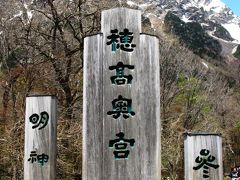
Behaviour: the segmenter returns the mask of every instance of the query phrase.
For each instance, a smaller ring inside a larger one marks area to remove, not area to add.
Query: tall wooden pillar
[[[84,98],[83,121],[83,180],[137,180],[141,179],[152,180],[161,180],[161,165],[160,158],[161,154],[160,137],[160,92],[159,57],[159,42],[157,37],[141,33],[141,11],[124,8],[117,8],[108,10],[102,12],[102,33],[97,35],[85,38],[84,45]]]

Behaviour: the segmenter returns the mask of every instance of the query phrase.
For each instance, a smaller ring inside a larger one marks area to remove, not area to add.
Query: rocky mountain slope
[[[183,21],[187,23],[191,22],[195,22],[199,23],[206,32],[215,39],[216,39],[221,43],[222,47],[222,55],[234,54],[236,50],[237,45],[240,44],[240,17],[236,16],[221,0],[151,0],[153,1],[145,0],[140,1],[138,0],[128,0],[127,3],[131,6],[136,6],[143,10],[147,17],[156,19],[156,17],[162,22],[167,12],[171,11],[176,15]]]

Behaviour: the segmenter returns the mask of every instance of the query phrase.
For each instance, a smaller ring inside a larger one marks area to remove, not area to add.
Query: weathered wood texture
[[[57,111],[56,113],[57,101],[54,96],[32,96],[26,98],[26,104],[25,127],[25,146],[24,169],[24,180],[52,180],[56,179],[56,149],[57,117]],[[39,162],[36,156],[34,156],[35,160],[29,159],[32,151],[36,151],[36,154],[41,156],[44,152],[49,157],[48,161],[43,164]],[[32,127],[38,124],[40,122],[39,126],[35,128]],[[35,114],[35,118],[31,118],[33,114]],[[48,119],[46,113],[50,116]],[[47,118],[49,121],[45,124]],[[33,122],[37,122],[36,119],[39,122],[34,124]],[[37,114],[39,117],[39,119],[36,118]],[[39,128],[44,127],[41,129]]]
[[[84,95],[83,128],[83,180],[129,180],[161,180],[160,139],[160,92],[159,57],[159,45],[158,38],[149,35],[141,34],[141,12],[136,10],[121,8],[107,10],[102,12],[102,34],[85,38],[84,61]],[[133,33],[133,39],[132,43],[136,45],[133,52],[127,52],[119,49],[114,53],[110,46],[105,44],[110,40],[106,38],[111,34],[111,30],[117,29],[120,33],[126,28]],[[119,132],[124,132],[124,139],[135,139],[134,147],[129,149],[130,153],[127,159],[115,160],[113,152],[115,150],[109,147],[109,141],[116,139]],[[132,110],[136,114],[126,119],[122,115],[116,119],[106,113],[113,110],[112,101],[120,95],[124,98],[132,99]],[[124,75],[132,75],[133,79],[131,84],[123,85],[116,85],[111,83],[110,77],[116,75],[116,71],[109,70],[110,66],[117,65],[118,61],[126,65],[133,65],[135,69],[124,69]]]
[[[102,98],[103,94],[102,93],[102,35],[101,34],[94,36],[85,38],[84,43],[84,88],[83,95],[84,99],[83,104],[83,170],[82,174],[84,180],[103,180],[103,141],[102,137],[103,131],[103,116],[102,105],[103,107]]]
[[[200,180],[204,179],[215,180],[222,180],[223,178],[223,174],[222,153],[222,137],[218,134],[211,134],[204,133],[200,134],[185,134],[184,147],[184,156],[185,176],[185,180]],[[209,178],[203,178],[204,170],[202,166],[202,168],[198,170],[194,170],[193,167],[197,167],[200,163],[196,163],[195,161],[198,156],[207,159],[207,157],[203,156],[200,155],[200,150],[205,149],[209,150],[211,156],[214,156],[216,159],[212,162],[208,162],[211,164],[215,164],[219,165],[219,168],[215,169],[216,168],[209,167],[209,174]]]

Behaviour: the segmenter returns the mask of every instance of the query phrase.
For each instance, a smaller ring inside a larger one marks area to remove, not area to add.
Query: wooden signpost
[[[83,180],[161,180],[160,143],[160,92],[159,57],[159,42],[157,37],[145,34],[141,34],[141,11],[124,8],[117,8],[108,10],[102,12],[102,32],[103,33],[85,38],[84,43],[84,87],[83,122]]]
[[[24,180],[52,180],[56,179],[56,143],[57,121],[56,110],[57,104],[55,96],[31,96],[26,99],[25,137],[25,146],[24,169]]]
[[[201,133],[193,134],[195,133],[185,134],[184,147],[184,154],[185,176],[185,180],[222,180],[223,178],[222,152],[222,139],[221,135],[217,134]]]

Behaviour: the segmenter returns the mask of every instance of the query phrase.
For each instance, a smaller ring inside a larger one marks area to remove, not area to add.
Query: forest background
[[[0,74],[0,96],[1,100],[0,107],[0,180],[23,180],[25,101],[27,95],[40,94],[56,95],[58,99],[57,174],[57,179],[72,180],[81,180],[82,146],[82,113],[83,91],[83,51],[84,37],[100,32],[101,11],[117,7],[128,7],[125,1],[107,0],[98,1],[90,0],[35,0],[31,5],[27,5],[28,0],[11,0],[1,1],[0,8],[0,61],[1,65]],[[161,112],[162,134],[162,176],[168,176],[172,180],[183,180],[183,132],[212,132],[221,133],[223,138],[224,166],[225,173],[230,171],[230,167],[240,163],[240,147],[238,138],[240,134],[240,93],[239,89],[240,83],[240,75],[239,60],[229,61],[230,57],[210,56],[192,51],[190,45],[184,45],[180,39],[171,33],[171,23],[165,19],[165,24],[161,21],[151,22],[147,17],[142,16],[143,32],[156,35],[160,38]]]

